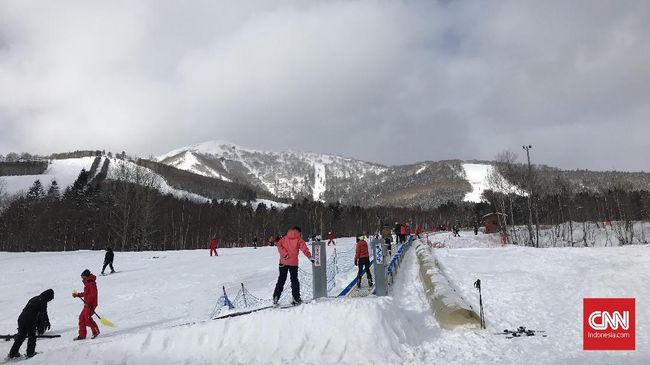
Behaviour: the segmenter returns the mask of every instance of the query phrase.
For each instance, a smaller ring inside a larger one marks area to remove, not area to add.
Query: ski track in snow
[[[41,354],[30,360],[31,364],[345,364],[481,364],[485,363],[514,364],[646,364],[650,354],[650,306],[650,287],[645,283],[650,272],[650,246],[602,248],[564,248],[536,249],[512,246],[500,248],[498,236],[461,232],[462,237],[456,238],[446,232],[428,235],[431,242],[445,242],[448,248],[433,250],[444,272],[468,302],[477,306],[478,295],[472,284],[479,277],[483,283],[483,297],[488,329],[484,331],[462,330],[441,330],[432,316],[425,298],[413,249],[407,252],[398,272],[391,297],[330,298],[288,309],[270,309],[235,318],[213,321],[207,320],[224,283],[230,296],[235,296],[241,282],[258,297],[270,296],[277,276],[277,251],[274,247],[221,249],[218,257],[208,257],[208,250],[124,253],[116,252],[116,274],[98,278],[100,313],[118,325],[113,329],[103,327],[100,338],[79,343],[70,341],[76,332],[76,316],[82,305],[68,294],[74,289],[81,289],[78,273],[88,266],[95,272],[103,259],[102,251],[46,253],[0,253],[0,264],[4,273],[0,281],[5,295],[0,297],[0,325],[9,332],[26,301],[49,287],[55,289],[55,298],[49,307],[54,333],[62,333],[63,339],[39,340],[36,348]],[[637,297],[636,352],[582,352],[582,297],[606,297]],[[521,326],[547,331],[548,337],[527,337],[509,340],[492,333]],[[349,238],[337,240],[340,253],[354,248],[354,240]],[[334,295],[354,274],[354,267],[338,279]],[[308,262],[301,255],[301,267],[308,268]],[[189,322],[198,324],[171,327]]]
[[[322,200],[322,196],[326,190],[326,169],[324,164],[320,163],[314,162],[314,171],[315,169],[314,177],[313,200],[318,201]]]

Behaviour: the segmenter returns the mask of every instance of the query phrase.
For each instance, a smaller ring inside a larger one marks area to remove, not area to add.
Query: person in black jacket
[[[105,270],[108,265],[111,269],[111,273],[115,273],[115,271],[113,267],[114,253],[112,249],[113,248],[108,247],[107,249],[106,247],[106,252],[103,267],[101,273],[103,276]]]
[[[13,345],[8,356],[10,358],[16,358],[21,356],[19,350],[26,338],[28,338],[26,356],[31,357],[35,355],[36,337],[37,330],[42,334],[45,330],[50,328],[49,319],[47,313],[47,303],[55,298],[53,289],[49,289],[30,299],[18,318],[18,332],[15,336]]]

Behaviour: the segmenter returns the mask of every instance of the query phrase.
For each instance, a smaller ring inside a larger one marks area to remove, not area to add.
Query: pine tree
[[[56,201],[60,199],[60,190],[58,184],[56,180],[52,180],[47,192],[46,197],[49,203],[50,202]]]
[[[31,203],[35,202],[45,197],[45,193],[44,189],[40,180],[36,180],[32,186],[31,186],[26,195],[27,201]]]

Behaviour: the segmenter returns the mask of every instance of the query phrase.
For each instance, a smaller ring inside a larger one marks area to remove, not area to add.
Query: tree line
[[[62,192],[55,180],[47,187],[37,180],[25,194],[14,198],[0,213],[0,251],[62,251],[110,247],[123,251],[158,250],[177,250],[205,248],[212,235],[219,239],[221,247],[250,245],[255,237],[262,243],[271,235],[284,234],[289,227],[300,226],[305,237],[311,233],[325,235],[331,231],[337,236],[352,236],[364,231],[374,234],[383,223],[391,226],[396,222],[410,222],[414,225],[430,228],[438,224],[463,220],[470,221],[490,210],[489,205],[458,204],[450,203],[431,210],[384,207],[367,208],[302,200],[282,209],[266,205],[227,200],[194,201],[160,193],[156,186],[156,178],[146,169],[124,170],[124,174],[115,179],[107,179],[103,166],[98,174],[83,170],[75,182]]]
[[[511,152],[505,152],[497,156],[494,168],[488,177],[489,190],[483,193],[484,199],[489,202],[496,212],[503,213],[508,221],[500,224],[527,226],[527,234],[523,236],[515,231],[509,230],[508,238],[509,242],[539,247],[541,229],[552,228],[573,246],[577,244],[587,245],[587,232],[593,226],[586,223],[594,223],[597,229],[599,224],[609,224],[616,231],[616,237],[621,244],[629,244],[635,242],[634,221],[648,221],[650,217],[650,191],[627,181],[618,179],[618,173],[612,172],[611,179],[606,179],[599,184],[586,186],[579,181],[571,178],[572,174],[539,166],[517,163],[517,156]],[[581,224],[582,237],[574,236],[575,224]],[[560,232],[560,225],[568,227]]]

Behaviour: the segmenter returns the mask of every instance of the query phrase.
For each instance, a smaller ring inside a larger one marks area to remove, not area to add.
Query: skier
[[[327,238],[328,240],[327,244],[329,247],[330,243],[334,245],[334,246],[336,245],[334,239],[335,238],[332,232],[328,232]]]
[[[404,243],[406,240],[407,231],[407,227],[403,224],[401,225],[400,226],[400,243]]]
[[[287,277],[287,271],[290,275],[292,295],[292,304],[297,305],[302,303],[300,293],[300,284],[298,278],[298,256],[300,250],[313,264],[314,260],[305,242],[301,237],[301,231],[298,226],[288,230],[287,234],[277,243],[277,248],[280,255],[279,268],[279,275],[273,295],[273,304],[277,305],[283,290]]]
[[[254,236],[252,242],[254,250],[255,249],[257,249],[258,240],[257,236]]]
[[[268,246],[274,246],[275,243],[275,239],[273,235],[270,235],[267,242]]]
[[[84,285],[84,291],[81,293],[73,292],[71,296],[81,298],[84,302],[84,306],[79,316],[79,335],[73,340],[85,340],[87,332],[86,327],[90,327],[92,332],[92,339],[96,338],[100,333],[98,326],[92,317],[98,304],[98,295],[96,283],[96,276],[91,273],[87,268],[81,274],[82,281]]]
[[[111,274],[116,272],[115,271],[113,266],[114,254],[112,248],[108,247],[107,247],[104,261],[102,269],[101,274],[104,275],[104,272],[107,266],[109,266],[111,270]]]
[[[392,238],[392,234],[391,230],[387,224],[385,224],[381,232],[381,235],[384,240],[385,244],[386,245],[388,249],[389,255],[392,255],[392,244],[391,246]]]
[[[356,242],[355,266],[358,266],[357,287],[360,288],[361,286],[361,279],[363,275],[364,269],[367,270],[368,285],[372,288],[373,284],[372,275],[370,271],[370,263],[368,247],[367,243],[364,239],[364,235],[360,234],[356,239],[357,243]]]
[[[456,237],[460,237],[459,230],[456,225],[453,225],[452,228],[453,236]]]
[[[395,236],[395,240],[396,244],[400,243],[401,241],[400,237],[401,231],[401,227],[399,223],[397,222],[395,222],[394,230]]]
[[[35,349],[36,343],[36,333],[43,334],[45,330],[50,328],[49,318],[47,312],[47,303],[55,298],[53,289],[48,289],[39,295],[30,299],[18,318],[18,332],[14,338],[14,343],[10,350],[8,357],[10,359],[21,357],[19,351],[25,339],[28,338],[26,356],[29,358],[36,355]]]
[[[216,236],[213,236],[211,240],[210,241],[210,256],[213,256],[213,252],[215,256],[218,256],[217,249],[218,241]]]

